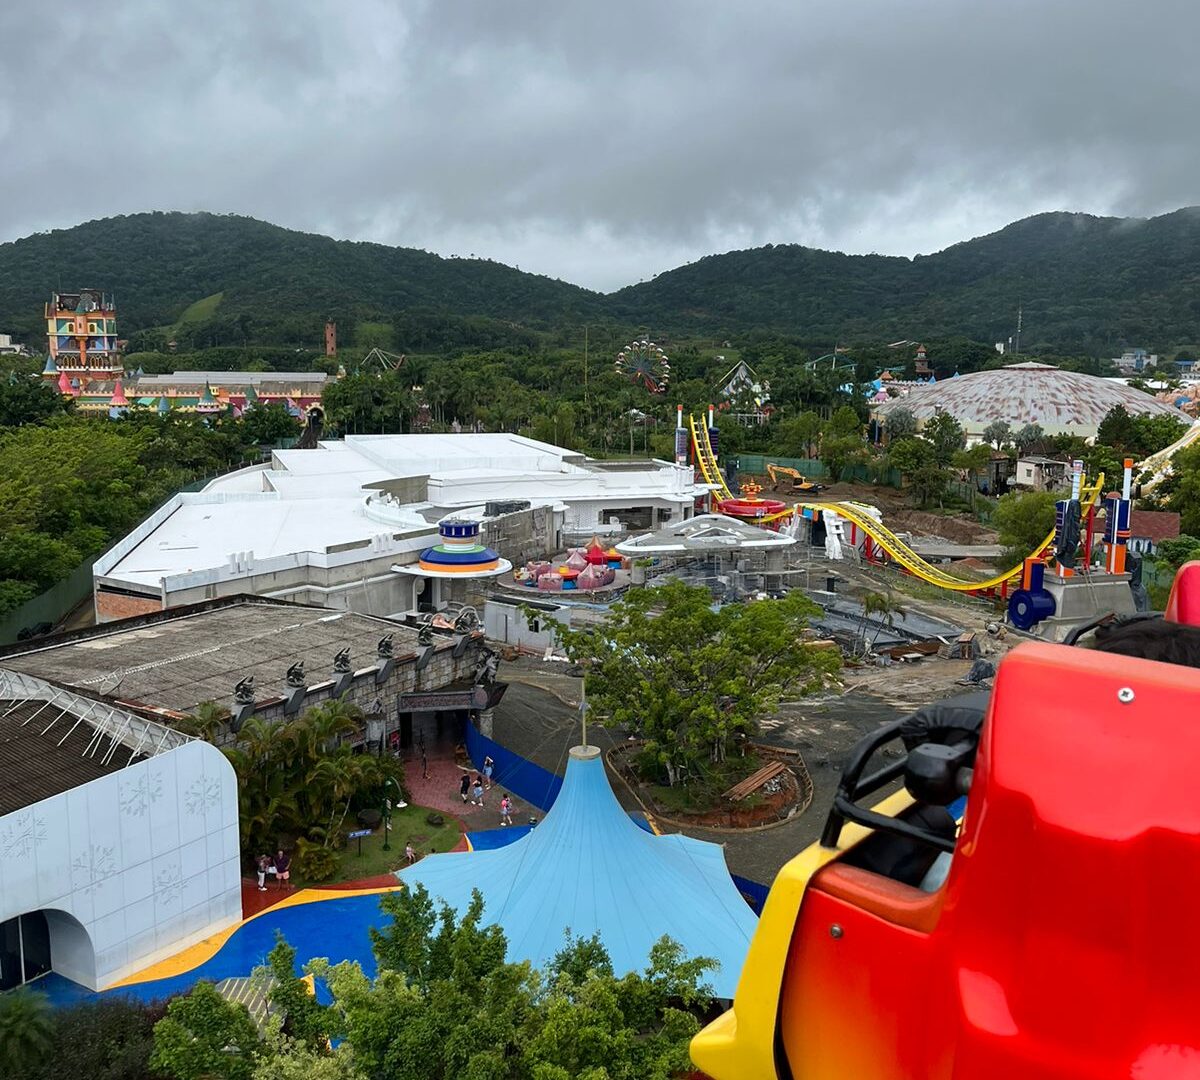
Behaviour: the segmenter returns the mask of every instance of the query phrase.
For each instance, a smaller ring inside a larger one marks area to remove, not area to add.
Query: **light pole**
[[[382,851],[391,851],[389,839],[391,824],[392,801],[386,797],[387,785],[391,784],[395,786],[398,793],[397,806],[402,809],[407,805],[402,798],[402,791],[394,777],[389,777],[385,780],[384,787],[385,796],[383,810],[383,817],[384,833]]]

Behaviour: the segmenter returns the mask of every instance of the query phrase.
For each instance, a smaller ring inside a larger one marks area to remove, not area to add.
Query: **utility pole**
[[[584,367],[585,410],[586,413],[589,409],[588,380],[588,335],[589,327],[585,323],[585,344]]]
[[[1015,340],[1014,352],[1019,356],[1020,354],[1020,338],[1022,329],[1023,313],[1023,307],[1019,303],[1018,312],[1018,319]]]

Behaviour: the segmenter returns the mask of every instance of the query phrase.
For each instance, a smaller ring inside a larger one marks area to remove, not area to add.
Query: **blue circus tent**
[[[710,956],[721,965],[707,976],[717,996],[732,999],[757,919],[734,886],[720,846],[680,835],[656,836],[642,829],[623,811],[609,785],[599,748],[589,746],[572,748],[562,789],[543,821],[518,841],[496,849],[428,856],[397,875],[404,884],[423,883],[430,893],[461,913],[469,905],[472,889],[479,889],[485,900],[484,921],[498,923],[506,934],[509,958],[544,967],[563,946],[565,931],[584,937],[598,931],[618,975],[646,967],[651,946],[665,934],[679,942],[690,956]],[[490,798],[498,803],[500,789],[493,787]]]

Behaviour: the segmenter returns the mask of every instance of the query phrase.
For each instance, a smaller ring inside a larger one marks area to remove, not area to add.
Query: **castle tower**
[[[336,357],[337,353],[336,340],[336,323],[332,321],[326,321],[324,329],[325,355],[328,357]]]
[[[116,310],[113,298],[96,289],[84,289],[74,293],[55,293],[45,307],[50,358],[56,370],[78,380],[81,392],[86,392],[91,382],[110,382],[123,376],[123,366],[117,345]],[[50,378],[50,363],[45,373]]]

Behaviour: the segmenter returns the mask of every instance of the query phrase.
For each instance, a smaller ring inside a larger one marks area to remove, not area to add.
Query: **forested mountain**
[[[36,343],[42,339],[41,306],[54,288],[101,287],[117,295],[123,334],[160,327],[189,347],[257,344],[314,346],[327,316],[346,328],[380,319],[396,329],[396,347],[420,351],[456,335],[485,343],[579,321],[607,321],[671,332],[728,335],[758,330],[785,332],[810,341],[856,341],[960,334],[982,341],[1002,340],[1014,333],[1018,308],[1023,310],[1023,345],[1065,352],[1098,352],[1133,344],[1161,347],[1200,341],[1200,208],[1190,208],[1152,219],[1120,219],[1068,213],[1041,214],[927,257],[852,256],[789,244],[717,254],[606,296],[487,260],[447,259],[418,250],[344,241],[288,230],[246,217],[155,212],[101,220],[0,245],[0,327]]]
[[[913,258],[850,256],[788,244],[711,256],[610,296],[611,312],[632,321],[670,322],[680,328],[738,330],[755,324],[833,341],[963,334],[982,341],[1000,341],[1014,333],[1019,308],[1023,310],[1023,344],[1070,352],[1089,352],[1136,344],[1163,346],[1200,341],[1200,208],[1190,208],[1152,219],[1101,218],[1082,214],[1050,213],[1023,219],[993,234],[958,244],[933,255]]]
[[[447,259],[415,249],[346,241],[293,231],[246,217],[208,214],[148,213],[98,220],[0,245],[0,330],[11,328],[28,340],[37,342],[45,332],[40,310],[52,291],[96,287],[116,295],[122,335],[157,326],[170,326],[185,317],[189,346],[319,343],[323,321],[332,316],[342,327],[415,309],[548,325],[583,315],[595,316],[601,296],[575,286],[484,259]]]

